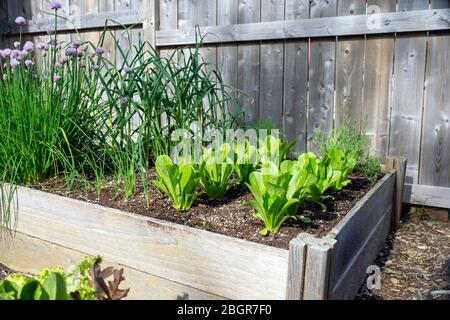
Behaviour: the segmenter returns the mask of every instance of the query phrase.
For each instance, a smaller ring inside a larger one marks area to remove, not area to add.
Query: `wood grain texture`
[[[308,151],[316,151],[313,141],[315,135],[318,130],[328,134],[331,133],[333,126],[335,75],[336,41],[333,37],[328,39],[311,39],[310,48],[309,81],[309,98],[307,114],[307,147]],[[337,11],[337,1],[315,0],[311,1],[310,14],[310,18],[317,18],[332,17],[336,15]]]
[[[336,53],[336,90],[335,127],[342,127],[345,123],[345,119],[348,118],[359,123],[362,119],[362,98],[364,61],[365,45],[364,36],[347,38],[338,38]],[[338,15],[343,16],[362,15],[366,13],[365,0],[340,0],[338,3]]]
[[[15,233],[13,238],[0,230],[2,237],[0,243],[0,261],[6,264],[14,270],[30,274],[37,274],[43,268],[52,268],[58,266],[62,266],[66,271],[70,271],[80,262],[82,258],[90,255],[85,253],[67,248],[59,245],[20,233]],[[136,300],[160,300],[164,299],[169,300],[186,300],[190,299],[195,300],[215,300],[223,298],[174,282],[110,261],[103,259],[102,267],[113,266],[118,269],[123,268],[125,279],[120,288],[130,288],[129,296],[125,299]]]
[[[363,92],[362,118],[366,123],[366,133],[370,139],[370,151],[374,154],[378,155],[383,161],[387,158],[389,143],[390,115],[390,96],[392,84],[394,45],[394,35],[382,35],[380,36],[367,36],[366,41]],[[386,12],[395,12],[395,2],[383,0],[369,0],[367,4],[368,8],[367,12],[374,23],[379,24],[378,14]]]
[[[395,171],[396,178],[395,178],[394,203],[392,218],[391,227],[391,231],[397,231],[398,227],[400,226],[400,222],[402,213],[402,199],[404,187],[405,177],[406,173],[407,159],[403,157],[393,156],[388,156],[385,168],[386,172]]]
[[[368,23],[367,15],[358,15],[312,19],[308,21],[300,20],[292,20],[258,23],[247,23],[231,26],[207,27],[202,28],[201,33],[204,37],[204,43],[252,41],[315,37],[347,36],[368,34],[402,33],[424,31],[449,30],[450,21],[450,9],[437,9],[432,11],[426,10],[420,10],[385,13],[379,16],[381,22],[378,28],[374,28],[372,23]],[[190,29],[181,31],[163,32],[157,32],[157,43],[161,46],[170,46],[190,44],[195,43],[195,29]],[[322,7],[311,7],[311,14]],[[334,2],[326,1],[326,6],[330,6]]]
[[[289,261],[288,270],[287,285],[286,300],[301,300],[303,293],[303,288],[305,265],[305,261],[307,249],[306,243],[301,239],[299,238],[295,238],[289,242]]]
[[[408,167],[407,169],[408,181],[418,182],[420,150],[424,81],[426,54],[426,33],[423,34],[397,35],[395,45],[394,81],[391,118],[391,129],[389,150],[389,154],[394,155],[400,155],[408,158]],[[428,1],[406,1],[400,0],[398,4],[398,11],[418,10],[428,8]]]
[[[174,0],[160,0],[160,4],[159,9],[160,10],[159,15],[160,25],[158,30],[175,30],[179,28],[177,27],[182,25],[182,8],[178,6],[178,1]],[[159,52],[161,57],[170,57],[174,52],[173,50],[160,48]],[[180,0],[180,5],[184,4]]]
[[[450,32],[430,34],[428,38],[428,48],[425,87],[425,101],[423,119],[422,139],[419,183],[421,184],[445,187],[450,187],[450,74],[448,71],[448,65],[450,61]]]
[[[260,94],[260,45],[257,43],[250,43],[246,44],[238,44],[238,88],[247,94],[238,94],[238,100],[245,113],[245,118],[246,122],[252,124],[258,122],[260,119],[259,109],[260,101],[259,102]],[[259,22],[261,17],[260,4],[260,0],[239,0],[238,23],[240,24],[244,23]]]
[[[282,129],[283,98],[283,82],[284,60],[284,45],[282,41],[269,41],[261,44],[260,63],[260,120],[270,122],[277,128]],[[261,22],[276,21],[284,20],[285,14],[285,5],[284,1],[261,0]]]
[[[328,300],[328,290],[330,278],[331,256],[332,250],[336,243],[336,239],[330,239],[324,238],[322,239],[316,238],[307,234],[300,234],[299,237],[301,239],[306,243],[307,247],[305,268],[303,300]]]
[[[384,245],[386,236],[388,235],[393,205],[395,181],[395,174],[391,173],[384,176],[351,210],[327,236],[327,238],[335,239],[336,243],[332,252],[330,271],[330,278],[328,299],[353,299],[358,291],[366,276],[366,270],[369,265],[373,264],[378,253]]]
[[[308,41],[304,40],[286,40],[284,47],[284,75],[283,98],[283,130],[286,136],[289,141],[298,141],[294,152],[300,153],[306,150],[307,127],[307,108],[308,86]],[[302,19],[309,19],[309,0],[286,0],[285,20]]]
[[[66,247],[89,254],[100,255],[107,259],[156,276],[220,296],[233,299],[285,299],[288,265],[288,251],[170,223],[151,218],[123,212],[79,201],[24,188],[18,190],[19,216],[17,231],[35,237]]]
[[[403,202],[406,203],[424,206],[436,207],[450,209],[450,188],[415,184],[405,184],[404,188],[403,197]]]
[[[237,44],[219,44],[217,48],[217,65],[218,69],[221,73],[224,83],[231,88],[227,92],[232,95],[235,101],[231,101],[226,105],[229,111],[234,114],[240,113],[241,111],[240,107],[237,103],[237,92],[233,89],[238,87],[238,48]],[[218,9],[217,24],[220,25],[233,25],[238,23],[238,0],[219,1],[217,11]]]

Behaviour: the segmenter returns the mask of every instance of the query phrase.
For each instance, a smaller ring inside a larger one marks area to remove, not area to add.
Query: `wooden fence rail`
[[[82,30],[82,36],[93,40],[98,39],[99,30],[105,17],[112,17],[126,25],[135,25],[131,37],[136,38],[141,34],[159,50],[161,55],[169,54],[175,47],[189,45],[195,41],[195,26],[199,26],[201,32],[205,37],[202,52],[205,59],[217,65],[227,83],[249,94],[236,96],[247,116],[249,122],[268,120],[283,128],[287,137],[298,142],[296,151],[314,150],[313,137],[318,130],[329,133],[335,128],[341,126],[346,115],[365,121],[365,129],[371,140],[371,148],[384,160],[389,153],[407,157],[405,199],[416,203],[422,200],[426,205],[447,206],[450,190],[450,73],[447,68],[450,61],[450,6],[448,0],[214,0],[65,0],[60,14],[71,17]],[[27,37],[38,40],[46,36],[40,34],[48,23],[42,11],[47,11],[48,0],[8,0],[8,12],[10,21],[21,14],[31,21],[25,31]],[[111,59],[115,56],[112,40],[106,40],[107,53]],[[66,23],[67,38],[75,37]],[[419,197],[416,192],[427,189],[423,198]]]

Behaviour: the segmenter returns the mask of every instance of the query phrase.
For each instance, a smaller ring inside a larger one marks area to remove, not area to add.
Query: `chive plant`
[[[21,43],[22,36],[13,49],[7,48],[0,51],[1,56],[0,73],[0,174],[3,183],[32,185],[52,176],[63,174],[67,177],[74,177],[85,161],[86,154],[90,154],[101,145],[102,134],[97,127],[103,113],[102,108],[96,103],[99,99],[96,91],[98,78],[95,74],[90,73],[89,68],[94,58],[87,55],[87,47],[76,41],[70,44],[58,41],[57,31],[50,30],[48,43],[35,44],[31,42]],[[11,213],[7,210],[10,206],[4,203],[13,197],[2,192],[2,204],[3,226],[8,221]],[[41,65],[37,66],[34,58],[35,50],[39,50],[42,57]],[[24,18],[18,17],[16,23],[23,26],[26,22]],[[55,17],[55,30],[57,30],[57,21]]]
[[[99,194],[106,178],[114,180],[116,190],[128,198],[135,194],[139,178],[148,197],[148,169],[157,156],[170,153],[177,142],[170,139],[177,129],[192,130],[194,123],[204,131],[210,128],[220,129],[225,137],[226,130],[235,126],[237,118],[229,113],[227,105],[231,103],[236,105],[230,88],[226,87],[218,70],[203,61],[200,54],[201,43],[200,38],[195,47],[178,49],[171,57],[160,57],[150,44],[139,39],[136,45],[124,46],[123,40],[116,37],[114,32],[108,29],[108,20],[97,44],[75,39],[70,44],[59,40],[57,20],[66,18],[59,15],[60,3],[55,0],[50,3],[50,14],[54,16],[54,26],[48,30],[48,41],[44,43],[22,42],[22,35],[13,48],[0,49],[0,145],[1,225],[7,225],[11,219],[10,209],[13,201],[15,185],[35,185],[51,177],[63,177],[69,189],[77,180],[94,187]],[[116,54],[123,63],[119,65],[105,58],[103,46],[106,36],[112,37]],[[15,22],[21,26],[27,23],[24,18],[18,17]],[[122,26],[124,34],[130,39],[130,30]]]

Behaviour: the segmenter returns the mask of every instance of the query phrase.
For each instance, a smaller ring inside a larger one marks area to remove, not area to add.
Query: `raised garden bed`
[[[375,184],[331,230],[323,234],[302,232],[292,235],[289,243],[268,238],[268,244],[258,243],[145,216],[27,188],[18,188],[17,195],[19,220],[14,238],[0,242],[0,261],[17,270],[33,273],[45,266],[58,265],[68,266],[79,260],[82,255],[101,255],[109,263],[125,266],[126,286],[132,288],[129,298],[156,299],[221,299],[349,299],[354,297],[365,277],[367,265],[372,264],[388,233],[394,204],[395,182],[395,172],[389,172]],[[161,211],[169,209],[161,205]]]

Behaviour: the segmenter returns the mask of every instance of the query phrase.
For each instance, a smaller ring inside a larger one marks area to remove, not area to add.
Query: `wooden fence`
[[[249,122],[268,120],[283,128],[288,138],[298,140],[297,152],[314,149],[311,142],[317,130],[330,133],[333,128],[341,126],[346,115],[366,121],[366,131],[371,138],[371,148],[384,159],[388,154],[408,157],[406,202],[450,208],[450,73],[447,68],[450,61],[450,5],[448,0],[212,0],[64,0],[62,14],[69,17],[82,32],[81,36],[94,42],[106,17],[111,17],[127,26],[135,25],[131,36],[136,38],[140,34],[152,43],[163,56],[175,47],[190,45],[195,41],[195,26],[199,26],[204,38],[203,57],[220,68],[227,83],[244,91],[249,95],[237,95]],[[39,40],[48,25],[48,17],[39,10],[47,7],[48,0],[8,0],[8,13],[11,21],[19,14],[31,20],[24,30],[32,38]],[[110,57],[114,57],[113,46],[106,44]],[[67,24],[62,27],[70,34],[74,26]]]

